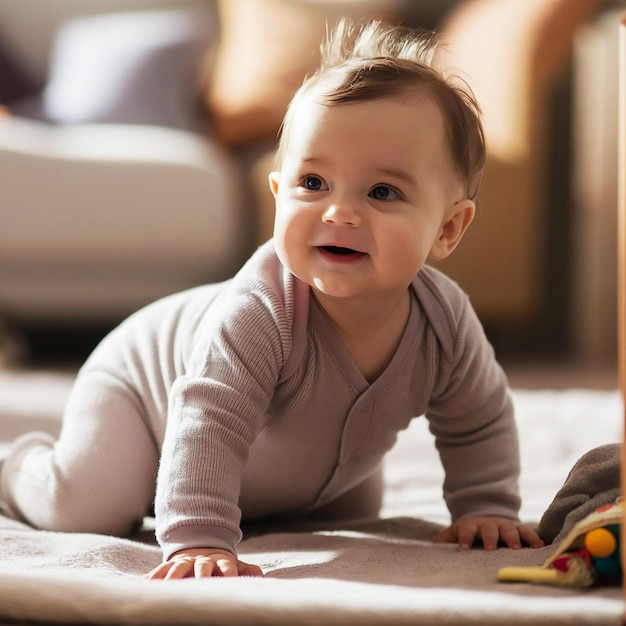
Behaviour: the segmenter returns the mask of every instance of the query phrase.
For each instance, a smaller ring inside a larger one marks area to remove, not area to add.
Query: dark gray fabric
[[[570,472],[565,482],[544,514],[537,529],[538,533],[546,543],[558,543],[566,537],[576,523],[602,505],[613,502],[621,495],[620,478],[621,456],[622,444],[608,444],[593,449],[582,456],[576,463]]]

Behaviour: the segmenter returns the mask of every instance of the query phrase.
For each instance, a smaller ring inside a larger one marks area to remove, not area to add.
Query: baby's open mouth
[[[359,252],[353,249],[344,247],[332,246],[323,246],[323,249],[333,254],[343,255],[360,254]]]
[[[366,253],[351,248],[331,245],[321,246],[320,249],[324,254],[326,256],[335,259],[346,260],[344,261],[361,259]]]

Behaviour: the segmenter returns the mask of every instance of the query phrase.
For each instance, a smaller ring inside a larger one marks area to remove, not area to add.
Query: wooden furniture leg
[[[618,220],[617,230],[618,242],[618,359],[619,384],[622,400],[622,408],[624,415],[625,433],[626,431],[626,13],[624,13],[620,24],[619,65],[618,150]],[[622,522],[622,568],[626,561],[626,533]],[[626,461],[622,455],[622,494],[626,485]],[[623,577],[623,593],[626,601],[626,577]],[[622,503],[622,514],[626,513],[626,503]],[[621,622],[626,625],[626,613]]]

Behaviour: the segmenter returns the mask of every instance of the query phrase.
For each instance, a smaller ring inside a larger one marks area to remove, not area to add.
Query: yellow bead
[[[596,528],[586,533],[584,543],[586,548],[591,556],[598,558],[606,558],[612,555],[616,549],[617,543],[615,536],[610,531],[605,528]]]

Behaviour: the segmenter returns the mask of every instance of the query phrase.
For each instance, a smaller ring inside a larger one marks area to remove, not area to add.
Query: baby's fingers
[[[193,565],[191,561],[185,562],[181,560],[173,561],[164,562],[143,576],[146,579],[161,579],[182,578],[192,569]]]
[[[149,572],[144,575],[144,579],[163,579],[169,570],[169,563],[161,563],[161,564]]]
[[[488,551],[496,550],[500,539],[504,540],[502,532],[508,533],[510,537],[510,541],[519,543],[519,537],[513,525],[504,529],[495,523],[487,522],[480,527],[480,536],[484,549]]]
[[[457,543],[457,538],[456,533],[453,527],[447,527],[439,532],[433,537],[432,541],[435,543]]]
[[[156,580],[163,579],[177,579],[186,577],[192,573],[194,569],[194,562],[193,558],[182,558],[164,562],[143,576],[146,579]]]
[[[521,549],[521,540],[520,533],[521,525],[513,523],[500,524],[499,531],[499,540],[511,549]]]
[[[533,548],[540,548],[545,546],[545,542],[540,538],[535,529],[527,525],[523,524],[519,526],[519,532],[521,540],[529,546]]]
[[[468,520],[464,521],[442,530],[433,539],[433,543],[458,543],[461,549],[470,549],[479,534],[479,525]]]
[[[172,579],[179,579],[187,577],[193,572],[195,563],[193,558],[184,558],[180,559],[176,559],[169,561],[170,567],[164,578],[167,580]]]
[[[239,560],[237,568],[239,576],[250,576],[259,577],[263,576],[263,572],[259,566],[253,564],[249,564]]]
[[[233,577],[238,575],[237,570],[237,566],[233,560],[225,557],[199,557],[195,559],[194,568],[194,576],[197,578],[205,578],[215,576]]]

